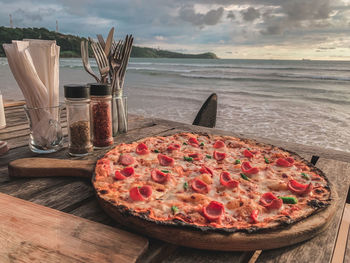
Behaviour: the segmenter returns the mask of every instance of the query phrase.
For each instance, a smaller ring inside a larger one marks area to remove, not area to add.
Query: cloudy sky
[[[68,0],[0,0],[0,25],[9,27],[9,14],[12,14],[14,25],[18,27],[46,27],[54,31],[57,19],[60,32],[83,36],[94,36],[98,33],[107,34],[110,27],[115,26],[118,39],[128,33],[132,33],[135,37],[135,45],[153,47],[188,53],[215,52],[220,58],[254,58],[297,59],[306,58],[315,59],[350,60],[350,0],[201,0]]]

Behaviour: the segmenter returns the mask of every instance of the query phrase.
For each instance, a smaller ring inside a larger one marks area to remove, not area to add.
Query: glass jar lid
[[[90,99],[90,87],[85,85],[77,84],[67,84],[69,85],[64,85],[64,94],[65,98],[75,98]]]
[[[91,84],[86,85],[90,87],[90,92],[91,96],[108,96],[112,94],[111,85],[106,84],[102,83],[89,83]]]

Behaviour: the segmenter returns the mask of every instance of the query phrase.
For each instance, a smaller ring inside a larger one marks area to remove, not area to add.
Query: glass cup
[[[119,134],[126,133],[128,130],[128,113],[127,100],[127,96],[113,96],[112,99],[112,120],[113,136],[117,136]]]
[[[58,105],[60,106],[37,108],[30,108],[24,105],[24,109],[28,119],[29,123],[30,132],[29,139],[29,147],[31,151],[37,153],[42,154],[55,152],[59,150],[63,147],[63,139],[62,128],[60,122],[60,117],[62,105]]]

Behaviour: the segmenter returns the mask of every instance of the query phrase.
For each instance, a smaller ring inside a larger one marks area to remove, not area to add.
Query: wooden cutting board
[[[0,193],[0,262],[62,262],[66,263],[75,262],[116,262],[120,263],[125,262],[135,262],[136,260],[148,246],[148,241],[146,238],[98,223],[26,201]]]

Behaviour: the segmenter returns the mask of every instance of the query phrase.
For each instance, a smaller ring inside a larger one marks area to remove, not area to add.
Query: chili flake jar
[[[68,153],[73,156],[83,156],[93,151],[90,123],[91,118],[90,107],[90,88],[85,85],[64,85],[64,93],[67,111],[68,137]]]
[[[87,84],[90,88],[91,100],[92,118],[93,136],[93,146],[101,148],[109,146],[113,144],[112,129],[112,110],[111,101],[112,97],[111,92],[111,86],[106,84],[96,83],[91,84]]]

